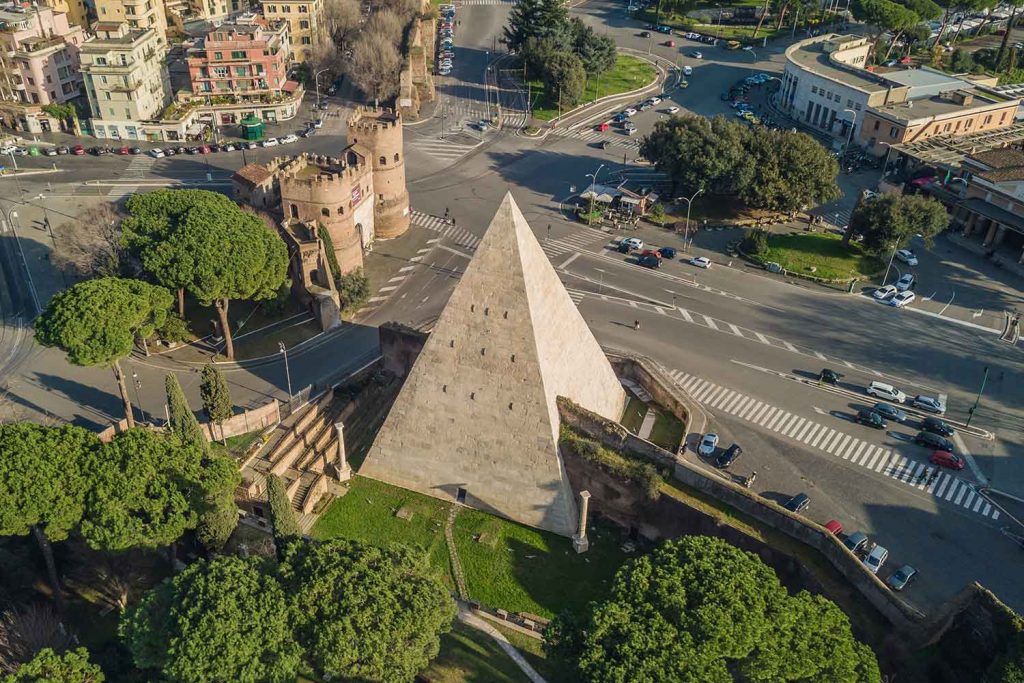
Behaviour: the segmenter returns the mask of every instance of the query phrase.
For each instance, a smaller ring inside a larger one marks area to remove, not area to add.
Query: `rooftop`
[[[883,78],[898,84],[913,87],[948,86],[947,89],[963,87],[965,84],[963,80],[933,69],[925,68],[917,68],[913,69],[899,69],[887,70],[884,74]]]
[[[921,141],[891,146],[897,151],[929,164],[953,170],[959,169],[961,164],[966,157],[975,157],[987,151],[997,151],[1024,142],[1024,123],[1019,123],[1004,128],[963,136],[948,135],[932,137]]]
[[[808,41],[800,41],[786,50],[787,57],[797,65],[822,76],[859,90],[870,93],[884,91],[889,87],[886,81],[881,77],[859,68],[839,65],[832,62],[829,55],[823,50],[826,39],[837,40],[842,37],[834,35],[830,36],[825,35]]]
[[[901,103],[872,107],[872,111],[885,115],[888,119],[904,122],[909,122],[920,119],[940,117],[949,114],[954,114],[973,109],[1000,104],[1002,100],[990,97],[980,91],[973,89],[959,89],[962,93],[972,95],[974,100],[970,103],[966,104],[946,94],[937,96],[915,99]]]
[[[987,166],[989,170],[976,171],[974,175],[990,181],[1017,181],[1024,180],[1024,150],[1017,148],[999,148],[980,152],[967,157],[968,162],[973,161],[981,165]]]
[[[266,167],[260,164],[250,163],[240,168],[233,176],[237,179],[244,180],[253,186],[257,186],[271,177],[271,174]]]

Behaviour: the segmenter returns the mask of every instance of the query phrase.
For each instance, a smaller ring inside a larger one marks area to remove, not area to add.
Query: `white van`
[[[882,382],[874,381],[869,384],[866,390],[867,394],[897,403],[904,403],[907,398],[906,394],[893,386]]]

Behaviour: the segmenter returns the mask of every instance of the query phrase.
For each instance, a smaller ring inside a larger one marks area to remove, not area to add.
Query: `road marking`
[[[799,350],[792,343],[783,340],[782,342],[786,349],[790,351],[795,353],[799,353]]]
[[[734,335],[742,337],[744,336],[740,330],[740,328],[734,324],[728,323],[730,329]]]
[[[768,345],[770,345],[770,342],[766,336],[759,332],[755,332],[754,334],[761,343]]]
[[[387,287],[383,287],[379,290],[381,293],[386,292],[392,291],[398,288],[396,287],[398,286],[385,286]]]
[[[767,426],[768,429],[771,430],[775,428],[775,426],[780,419],[785,419],[783,416],[787,417],[791,414],[785,411],[781,411]]]
[[[417,266],[413,266],[409,265],[411,266],[405,266],[401,268],[400,268],[398,272],[408,272],[406,271],[414,270]]]
[[[828,359],[825,355],[817,351],[813,351],[814,355],[819,359],[825,361],[829,360]]]
[[[714,330],[718,330],[719,329],[713,318],[703,314],[703,318],[705,322],[706,326]]]
[[[821,430],[821,431],[814,441],[811,444],[811,446],[816,448],[821,441],[824,437],[827,428],[829,436],[835,431],[826,427],[826,428]]]
[[[762,426],[772,419],[772,417],[780,410],[776,407],[772,406],[764,415],[763,418],[757,419],[757,424],[762,425]]]
[[[811,428],[806,437],[806,438],[801,439],[805,444],[809,444],[821,427],[821,425],[815,423],[811,423]]]
[[[806,418],[801,417],[786,431],[786,436],[792,438],[797,432],[806,422]]]
[[[406,276],[402,275],[403,276],[397,276],[392,278],[387,281],[390,283],[399,282],[405,279]]]
[[[685,321],[689,323],[693,323],[693,319],[690,313],[686,309],[678,308],[681,314]]]
[[[749,420],[751,416],[755,413],[764,405],[762,401],[755,401],[750,405],[745,412],[738,417],[745,420]]]
[[[882,451],[875,445],[871,445],[866,452],[865,459],[866,462],[865,467],[868,469],[873,469],[874,464],[881,455]],[[871,455],[870,459],[868,459],[867,455]]]
[[[564,269],[574,261],[581,255],[578,251],[571,256],[558,267],[560,269]]]
[[[808,421],[796,438],[797,441],[803,442],[805,436],[810,429],[815,423]]]

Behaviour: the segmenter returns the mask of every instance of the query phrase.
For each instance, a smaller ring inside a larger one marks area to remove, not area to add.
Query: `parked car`
[[[819,378],[820,381],[831,385],[837,385],[843,376],[843,375],[829,368],[825,368],[820,371]]]
[[[898,260],[910,266],[918,266],[918,260],[915,254],[910,249],[902,249],[897,251],[895,255]]]
[[[901,292],[911,289],[915,283],[915,279],[913,273],[906,273],[895,283],[896,289]]]
[[[917,298],[913,291],[904,291],[897,294],[889,301],[889,305],[899,308],[905,307],[911,303]]]
[[[156,158],[161,158],[165,157],[163,150],[159,148],[155,148],[150,151],[150,155]]]
[[[298,141],[298,137],[294,134],[289,134],[280,139],[281,144],[289,144]]]
[[[67,155],[70,153],[70,149],[67,145],[63,145],[56,147],[55,151],[59,155]]]
[[[627,117],[631,117],[639,112],[638,111],[635,107],[630,107],[623,111],[623,112]]]
[[[639,256],[636,262],[640,265],[649,268],[659,268],[661,264],[661,259],[651,254],[648,254]]]
[[[847,536],[843,541],[844,545],[853,553],[857,554],[864,550],[868,544],[869,540],[867,535],[863,532],[857,531]]]
[[[599,132],[604,132],[609,130],[610,126],[609,122],[601,122],[594,128]]]
[[[916,444],[937,450],[941,450],[953,453],[955,452],[955,447],[953,443],[947,439],[931,432],[922,431],[915,434],[914,441]]]
[[[888,556],[888,552],[887,549],[877,544],[862,561],[872,573],[877,574],[879,570],[884,564]]]
[[[737,444],[733,444],[717,457],[714,464],[717,469],[726,469],[734,463],[739,458],[742,453],[742,448]]]
[[[662,98],[657,96],[652,96],[647,100],[649,104],[655,105],[659,104],[662,102]]]
[[[89,153],[90,153],[96,156],[103,156],[109,154],[110,150],[108,148],[99,146],[94,147],[90,148]]]
[[[650,31],[643,31],[641,32],[640,32],[639,36],[643,38],[649,38],[651,35]]]
[[[208,154],[212,151],[208,145],[203,144],[198,146],[198,152],[201,154]]]
[[[695,59],[702,59],[703,57],[702,53],[699,51],[694,51],[690,53],[690,57],[694,58]]]
[[[323,124],[323,119],[321,118],[317,118],[319,119],[314,120],[312,124],[313,128],[318,129],[322,128]]]
[[[800,513],[809,507],[810,499],[805,493],[799,493],[786,501],[783,505],[784,508],[794,513]]]
[[[905,394],[901,391],[889,384],[877,381],[872,381],[866,389],[867,394],[898,403],[905,403],[907,398]]]
[[[620,240],[619,244],[625,244],[632,250],[639,250],[643,249],[644,245],[643,241],[638,238],[624,238],[626,239]]]
[[[945,437],[950,437],[954,435],[956,431],[954,427],[948,423],[936,417],[928,417],[921,421],[920,429]]]
[[[222,147],[222,151],[225,152],[231,152],[236,151],[236,148],[234,144],[230,143],[228,143]]]
[[[719,437],[716,433],[710,432],[704,435],[698,447],[698,454],[707,456],[712,455],[716,449],[719,441]]]
[[[879,414],[884,418],[899,423],[903,423],[907,418],[907,414],[891,404],[879,402],[875,404],[872,409],[875,412]]]
[[[670,259],[674,259],[677,254],[676,249],[672,247],[662,247],[657,251],[663,258]]]
[[[693,70],[691,66],[687,65],[683,67],[683,74],[686,76],[691,76],[693,72]]]
[[[264,148],[276,146],[280,144],[280,141],[274,137],[270,137],[263,141],[262,145]]]
[[[837,520],[831,520],[825,524],[825,529],[834,535],[838,536],[843,532],[843,527],[841,523]]]
[[[679,112],[680,108],[677,106],[672,106],[665,110],[667,114],[673,115]]]
[[[694,257],[689,259],[688,263],[694,266],[706,269],[710,269],[712,261],[706,257]]]
[[[855,418],[855,422],[877,429],[886,429],[888,425],[880,414],[870,409],[863,409],[858,412]]]
[[[885,301],[895,296],[899,292],[894,285],[886,285],[875,289],[872,295],[876,300]]]
[[[904,565],[891,575],[886,582],[888,586],[894,590],[899,591],[903,590],[911,581],[915,579],[918,573],[916,569],[909,565]]]
[[[130,153],[130,148],[127,146],[123,146],[118,149],[118,154],[121,155],[129,155]]]
[[[85,155],[85,149],[82,145],[78,144],[72,148],[72,153],[77,156]]]
[[[940,415],[945,414],[945,406],[938,398],[924,395],[916,395],[911,402],[912,406],[928,412]]]
[[[57,156],[58,154],[57,149],[52,147],[45,149],[45,155],[48,156]]]
[[[929,461],[934,464],[947,468],[956,470],[960,470],[964,469],[966,463],[963,458],[953,453],[943,450],[935,450],[930,457]]]

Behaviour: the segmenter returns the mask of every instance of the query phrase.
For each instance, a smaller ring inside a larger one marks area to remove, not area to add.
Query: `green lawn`
[[[634,434],[638,432],[648,409],[646,404],[631,394],[630,393],[628,400],[623,416],[619,423],[629,431]]]
[[[565,673],[558,670],[549,662],[544,652],[542,640],[528,636],[514,629],[506,627],[494,622],[490,622],[492,626],[502,633],[507,639],[523,656],[530,665],[543,677],[549,682],[570,683],[565,677]]]
[[[620,550],[621,530],[590,523],[590,550],[584,554],[575,554],[569,538],[530,528],[478,511],[462,510],[456,520],[455,539],[471,597],[490,607],[503,608],[511,612],[524,612],[550,618],[566,608],[579,609],[591,600],[600,599],[604,596],[616,571],[628,557]]]
[[[654,67],[644,60],[635,57],[619,54],[615,66],[597,79],[588,79],[581,103],[587,103],[603,97],[644,87],[654,80],[656,73]],[[530,88],[532,92],[533,109],[532,113],[534,118],[547,121],[559,116],[559,111],[557,97],[552,100],[546,97],[542,83],[538,80],[530,80]],[[573,107],[563,106],[563,113]]]
[[[217,441],[211,442],[211,448],[236,460],[242,459],[245,455],[249,448],[261,436],[261,431],[258,430],[231,437],[226,438],[226,446]]]
[[[434,683],[517,683],[530,681],[501,648],[494,639],[482,632],[456,621],[451,632],[442,636],[440,652],[425,671],[420,673],[424,678]]]
[[[685,433],[685,426],[678,418],[664,410],[659,410],[650,434],[648,440],[666,450],[673,453],[679,448]]]
[[[313,526],[311,535],[319,540],[341,537],[382,545],[394,542],[420,550],[449,586],[453,585],[444,537],[444,526],[449,505],[439,500],[357,475],[351,482],[351,488],[346,495],[335,500]],[[414,513],[408,521],[395,514],[402,507]]]
[[[828,279],[866,278],[884,268],[884,264],[874,256],[865,253],[858,244],[843,245],[840,235],[825,233],[805,233],[792,235],[772,235],[769,239],[769,250],[760,256],[767,262],[777,262],[785,269],[792,272]]]

